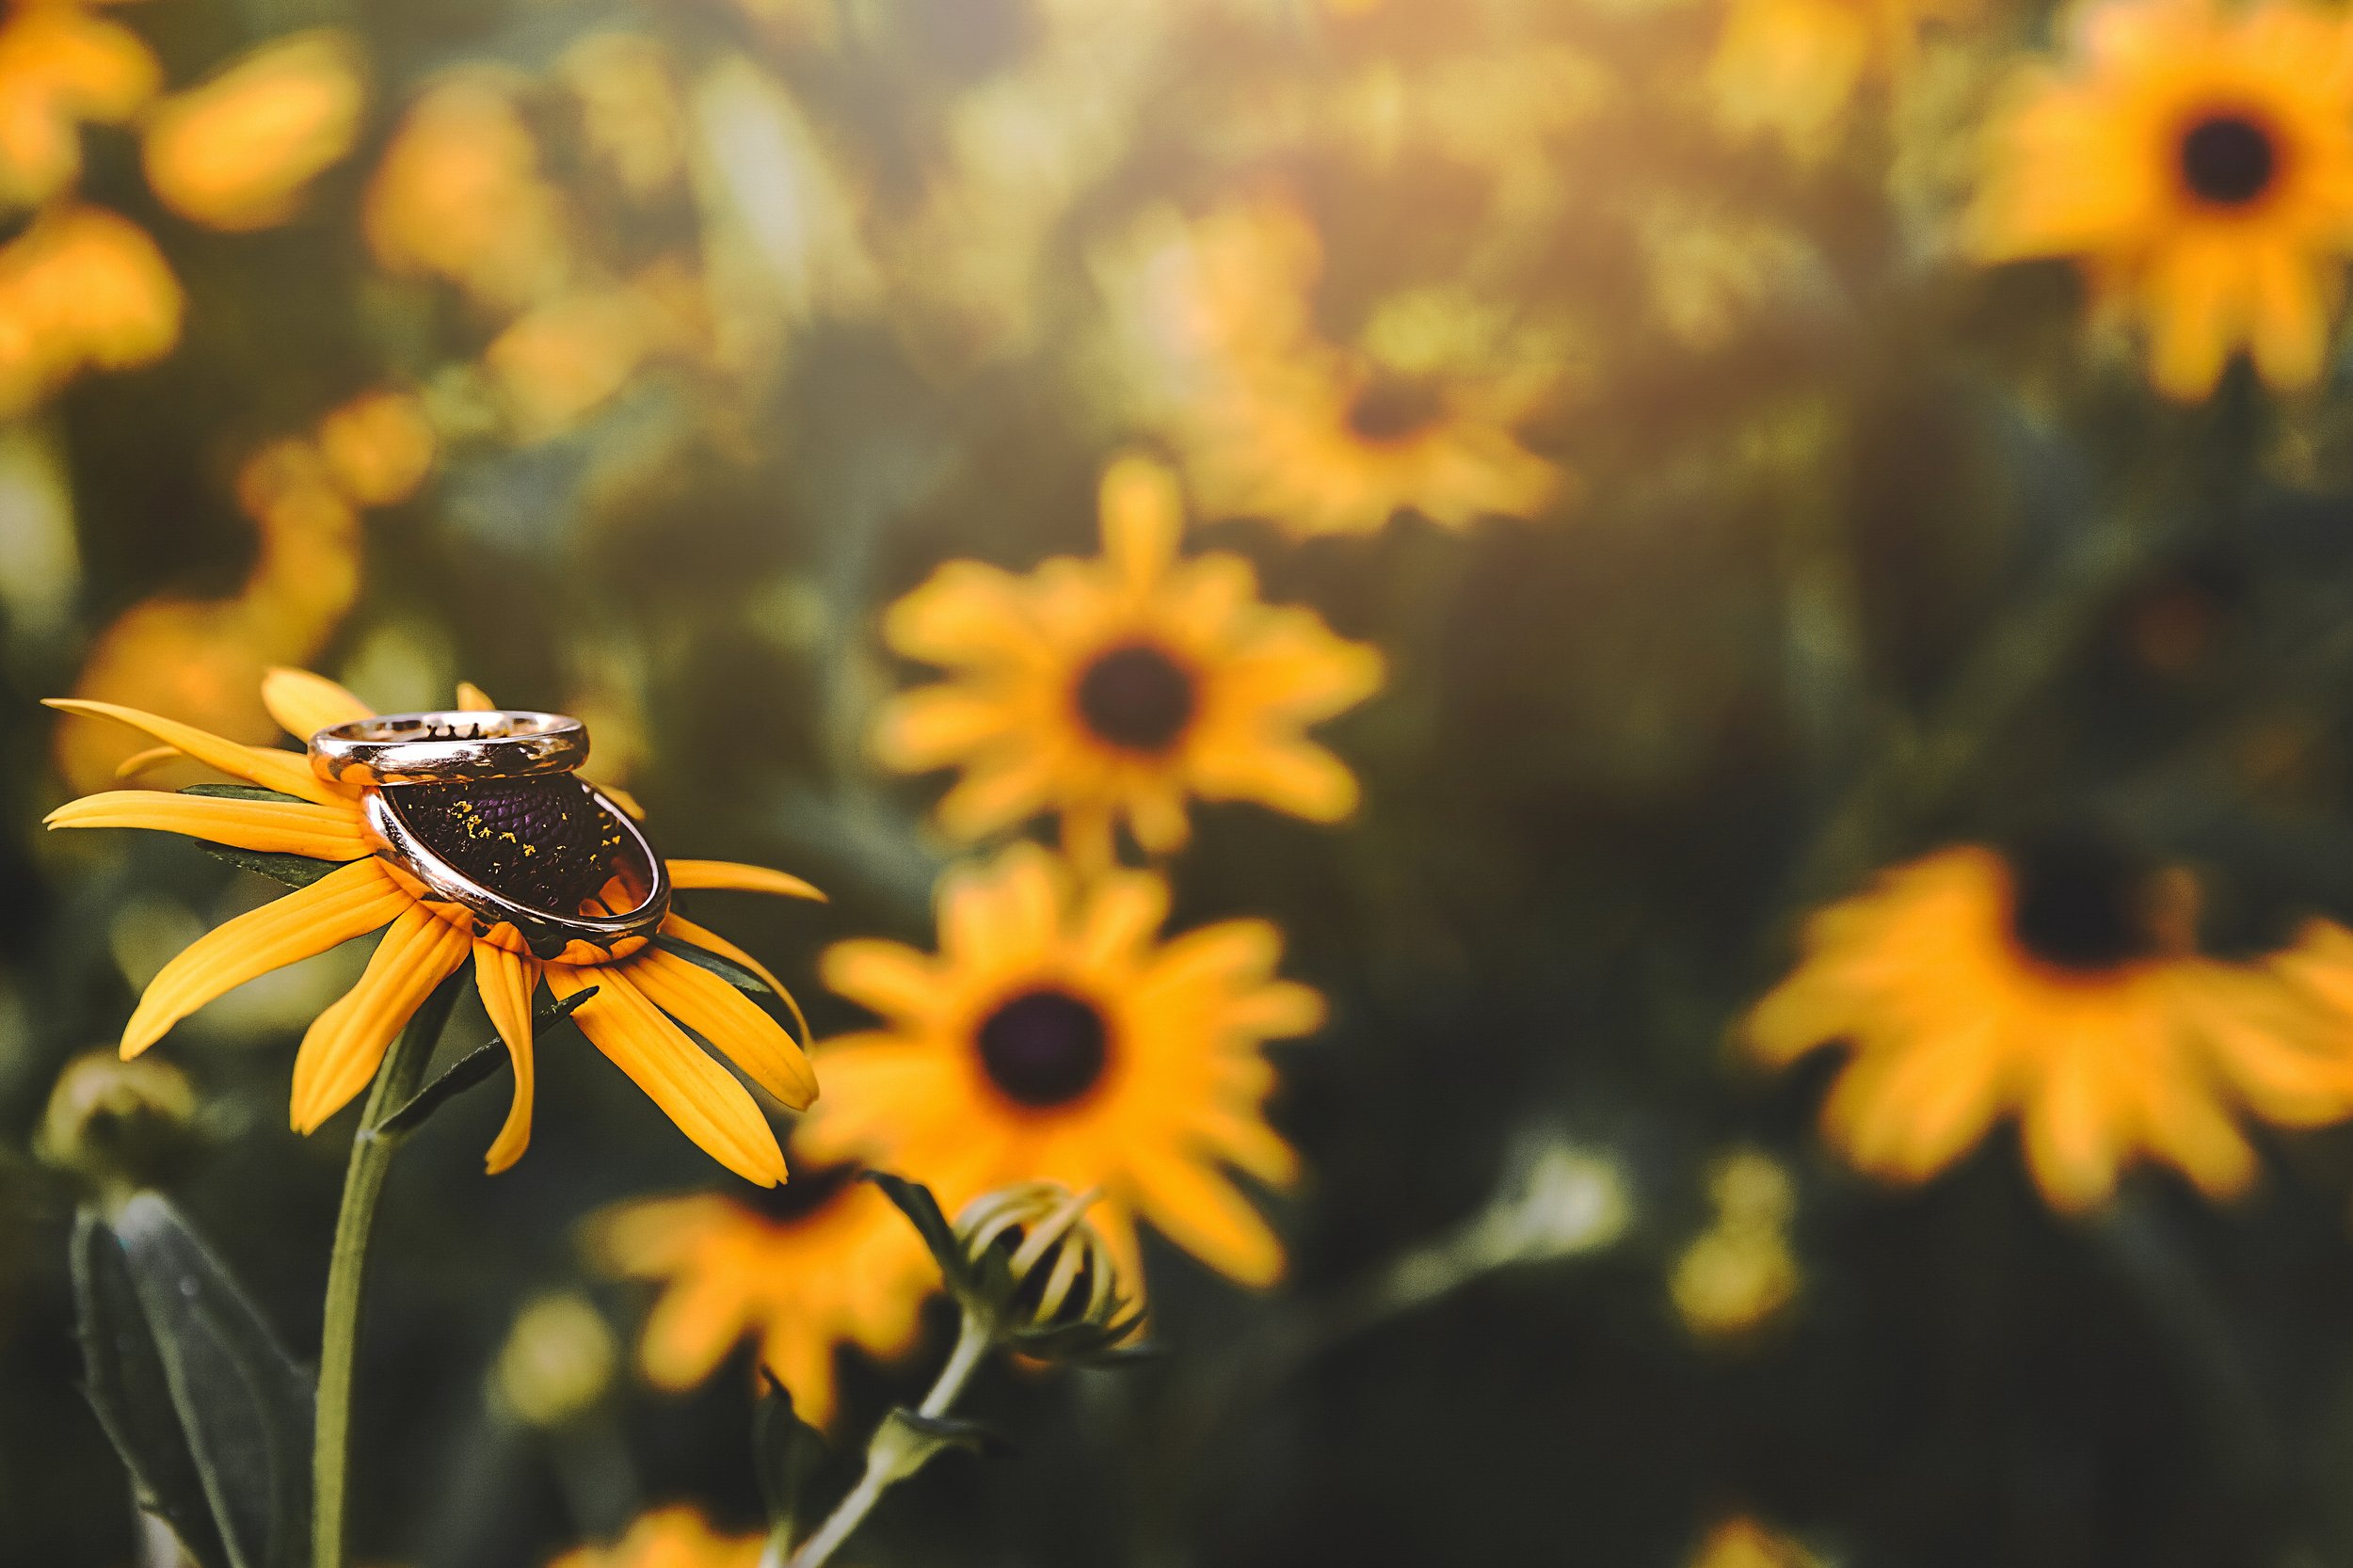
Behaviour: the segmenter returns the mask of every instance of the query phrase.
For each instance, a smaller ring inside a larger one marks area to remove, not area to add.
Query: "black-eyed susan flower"
[[[1066,847],[1091,868],[1110,861],[1114,824],[1123,820],[1147,853],[1177,849],[1188,837],[1187,797],[1254,801],[1318,822],[1339,821],[1355,808],[1358,787],[1343,762],[1303,732],[1377,690],[1384,667],[1378,651],[1337,637],[1312,611],[1264,605],[1248,562],[1225,552],[1179,559],[1180,504],[1173,478],[1158,466],[1131,457],[1109,468],[1101,488],[1102,556],[1093,560],[1055,558],[1023,578],[974,561],[951,562],[888,611],[885,634],[898,652],[949,669],[951,680],[896,696],[880,716],[875,744],[887,764],[908,772],[959,766],[964,776],[940,803],[940,821],[956,837],[974,840],[1050,809],[1062,813]]]
[[[1160,940],[1169,892],[1159,876],[1123,870],[1083,885],[1043,849],[1024,844],[945,876],[938,896],[939,955],[876,939],[835,944],[822,960],[828,985],[881,1016],[883,1027],[822,1045],[818,1061],[828,1090],[823,1112],[803,1126],[805,1144],[819,1159],[859,1159],[929,1186],[952,1213],[980,1194],[1017,1182],[1042,1180],[1103,1194],[1090,1213],[1127,1278],[1138,1278],[1135,1222],[1140,1216],[1212,1267],[1247,1285],[1271,1284],[1283,1270],[1281,1244],[1224,1167],[1279,1187],[1295,1178],[1296,1156],[1264,1120],[1261,1106],[1274,1080],[1261,1044],[1319,1028],[1324,1010],[1315,991],[1273,977],[1281,935],[1266,920],[1235,920]]]
[[[730,1535],[717,1531],[700,1509],[683,1503],[653,1509],[634,1519],[619,1540],[605,1544],[578,1546],[552,1560],[547,1568],[756,1568],[766,1542],[762,1534]]]
[[[1981,259],[2074,258],[2104,305],[2145,326],[2153,380],[2169,396],[2192,401],[2211,392],[2232,353],[2245,348],[2265,382],[2281,390],[2309,386],[2321,375],[2345,254],[2353,248],[2353,38],[2342,19],[2291,0],[2272,0],[2230,12],[2192,0],[2141,0],[2094,9],[2082,30],[2079,60],[2065,74],[2037,74],[1995,130],[1989,169],[1971,219],[1971,245]]]
[[[663,1283],[637,1348],[640,1373],[657,1388],[684,1389],[704,1381],[741,1340],[753,1339],[758,1361],[790,1391],[796,1413],[815,1425],[826,1425],[836,1409],[835,1353],[845,1343],[881,1359],[894,1357],[911,1348],[919,1331],[920,1304],[939,1287],[939,1274],[918,1236],[880,1191],[844,1165],[800,1171],[792,1182],[754,1207],[714,1193],[658,1198],[624,1204],[597,1223],[594,1244],[600,1262],[614,1273]]]
[[[1921,1181],[1955,1161],[2006,1114],[2018,1116],[2030,1170],[2054,1207],[2080,1210],[2106,1200],[2125,1165],[2143,1157],[2171,1164],[2210,1195],[2232,1195],[2251,1182],[2256,1160],[2237,1119],[2247,1113],[2281,1125],[2316,1125],[2353,1112],[2353,1062],[2344,1017],[2297,976],[2316,937],[2268,962],[2228,962],[2195,951],[2195,883],[2180,869],[2146,874],[2116,851],[2091,842],[2057,841],[2007,856],[1978,846],[1950,848],[1883,874],[1874,886],[1816,914],[1805,926],[1802,961],[1747,1017],[1743,1036],[1753,1054],[1775,1066],[1838,1041],[1852,1048],[1822,1109],[1824,1136],[1859,1168],[1892,1182]]]
[[[1305,215],[1287,200],[1270,199],[1220,210],[1163,239],[1145,264],[1145,314],[1166,366],[1168,419],[1190,481],[1210,515],[1265,518],[1298,536],[1371,533],[1404,510],[1458,530],[1490,516],[1527,518],[1542,513],[1568,492],[1566,473],[1523,443],[1519,429],[1554,397],[1561,376],[1556,363],[1462,364],[1455,354],[1382,352],[1326,341],[1312,325],[1313,292],[1321,269],[1321,242]]]
[[[168,963],[150,984],[124,1029],[120,1054],[136,1058],[195,1010],[248,981],[360,936],[385,932],[359,983],[306,1032],[296,1062],[289,1116],[297,1131],[312,1132],[367,1087],[393,1037],[439,984],[470,962],[484,1005],[509,1051],[515,1080],[511,1110],[486,1160],[493,1173],[513,1164],[529,1142],[535,1079],[532,1000],[543,983],[560,1000],[595,988],[571,1015],[591,1042],[628,1074],[686,1135],[735,1173],[765,1186],[784,1179],[785,1164],[767,1118],[745,1088],[686,1032],[691,1029],[781,1103],[798,1110],[814,1098],[817,1084],[800,1047],[778,1022],[718,974],[661,944],[665,940],[717,953],[785,993],[757,962],[720,936],[673,912],[664,919],[657,941],[628,937],[604,952],[576,942],[555,957],[536,957],[504,926],[484,931],[462,908],[428,899],[422,884],[382,856],[366,821],[359,787],[322,780],[298,753],[235,743],[167,718],[108,703],[56,698],[53,706],[125,724],[189,760],[285,798],[224,798],[141,790],[105,792],[66,804],[46,819],[52,827],[136,827],[181,833],[235,848],[338,863],[312,883],[216,928]],[[369,709],[339,685],[305,672],[278,669],[265,680],[263,699],[286,732],[300,737],[371,716]],[[818,897],[807,883],[779,872],[719,861],[668,860],[671,886]],[[460,706],[488,711],[488,699],[467,687]],[[590,887],[576,896],[584,909],[605,889]]]
[[[348,152],[359,131],[366,91],[357,41],[332,29],[315,29],[271,40],[204,82],[158,104],[146,124],[143,152],[150,184],[163,203],[191,220],[228,231],[249,231],[280,222],[294,214],[309,183]]]

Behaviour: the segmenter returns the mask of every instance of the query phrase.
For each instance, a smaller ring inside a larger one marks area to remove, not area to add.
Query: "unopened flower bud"
[[[609,1387],[619,1361],[619,1348],[603,1316],[584,1298],[569,1291],[538,1296],[520,1313],[492,1370],[492,1387],[499,1400],[522,1422],[548,1430],[565,1426],[594,1407]]]
[[[158,1181],[187,1150],[197,1100],[191,1084],[180,1069],[153,1057],[123,1062],[113,1051],[93,1051],[71,1061],[55,1083],[38,1135],[38,1151],[47,1163],[78,1174],[104,1188],[137,1188]]]
[[[954,1227],[968,1278],[975,1282],[979,1308],[992,1315],[1005,1339],[1026,1354],[1050,1358],[1096,1354],[1131,1336],[1143,1318],[1122,1295],[1117,1270],[1108,1245],[1083,1216],[1100,1192],[1072,1193],[1059,1184],[1040,1181],[1011,1185],[976,1199],[959,1214]]]

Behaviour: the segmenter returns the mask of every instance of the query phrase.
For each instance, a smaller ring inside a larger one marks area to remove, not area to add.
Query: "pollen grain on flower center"
[[[2014,886],[2010,922],[2013,935],[2028,954],[2057,968],[2094,974],[2154,954],[2160,947],[2149,902],[2150,879],[2125,856],[2104,843],[2068,840],[2035,844],[2012,856]]]
[[[1062,989],[1043,987],[1023,992],[995,1007],[975,1032],[980,1058],[992,1082],[1006,1096],[1021,1106],[1043,1110],[1062,1106],[1081,1097],[1098,1082],[1108,1055],[1108,1029],[1096,1006]]]
[[[2256,119],[2239,112],[2219,112],[2200,119],[2184,134],[2178,152],[2183,180],[2194,196],[2211,205],[2228,208],[2243,207],[2256,200],[2271,186],[2278,172],[2279,150],[2272,133]]]
[[[425,845],[470,877],[530,908],[569,913],[593,897],[615,872],[616,857],[626,840],[585,785],[570,776],[542,776],[463,783],[394,785],[403,817]]]
[[[1075,699],[1080,717],[1096,736],[1115,747],[1141,753],[1160,753],[1175,744],[1197,712],[1198,701],[1194,677],[1168,653],[1147,642],[1123,644],[1096,656],[1085,666],[1077,682]]]

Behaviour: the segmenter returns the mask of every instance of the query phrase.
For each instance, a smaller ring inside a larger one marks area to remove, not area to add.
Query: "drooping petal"
[[[673,886],[681,889],[734,889],[825,902],[825,894],[804,879],[766,868],[727,861],[671,859],[667,863]]]
[[[373,853],[349,805],[321,806],[306,802],[242,800],[145,790],[105,792],[69,802],[43,819],[50,828],[131,827],[184,834],[219,844],[259,852],[342,861],[353,860]]]
[[[188,1014],[249,980],[382,927],[415,904],[391,878],[379,861],[372,857],[347,864],[309,886],[228,921],[198,940],[168,963],[150,984],[125,1028],[120,1049],[125,1059],[138,1055]]]
[[[243,744],[177,721],[112,703],[74,698],[50,698],[44,704],[60,711],[115,720],[168,744],[195,760],[246,781],[321,805],[332,805],[345,798],[312,772],[307,759],[295,753]]]
[[[765,1089],[792,1110],[806,1109],[818,1096],[818,1080],[800,1047],[778,1022],[739,989],[707,968],[658,948],[648,948],[628,962],[628,977],[653,1003],[708,1041]]]
[[[282,666],[271,669],[264,678],[261,699],[273,719],[290,735],[306,743],[320,730],[372,717],[375,711],[340,684],[309,671]]]
[[[614,965],[586,969],[552,962],[545,971],[551,989],[562,1000],[593,984],[599,991],[571,1015],[592,1044],[617,1064],[691,1140],[728,1169],[759,1185],[773,1186],[786,1178],[786,1164],[772,1129],[747,1091],[676,1026]]]
[[[464,962],[472,939],[469,928],[437,915],[412,901],[386,932],[360,978],[347,994],[318,1016],[303,1037],[295,1064],[289,1119],[296,1131],[309,1134],[345,1105],[372,1080],[389,1045],[432,991]]]
[[[531,1130],[536,1081],[534,1027],[531,999],[540,981],[539,962],[488,942],[475,942],[473,952],[477,988],[486,1011],[509,1053],[514,1081],[509,1112],[485,1158],[488,1174],[498,1174],[512,1166],[527,1148]]]

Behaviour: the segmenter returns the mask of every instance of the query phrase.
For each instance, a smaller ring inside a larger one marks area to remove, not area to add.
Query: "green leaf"
[[[928,1187],[886,1172],[868,1170],[860,1173],[861,1178],[873,1182],[911,1222],[934,1256],[951,1288],[963,1295],[974,1281],[952,1228]]]
[[[199,1469],[182,1428],[162,1358],[144,1313],[119,1239],[97,1214],[86,1208],[78,1215],[72,1243],[72,1268],[88,1399],[134,1480],[140,1507],[169,1526],[187,1557],[203,1568],[224,1568],[229,1561]]]
[[[297,796],[250,784],[201,783],[184,787],[178,792],[207,797],[306,804]]]
[[[797,1415],[789,1389],[764,1366],[760,1369],[761,1394],[754,1414],[755,1464],[772,1526],[789,1544],[797,1539],[799,1523],[809,1484],[828,1455],[823,1433]]]
[[[451,1098],[490,1079],[510,1058],[503,1039],[494,1037],[458,1060],[383,1120],[378,1130],[401,1137],[414,1130]],[[598,987],[590,984],[562,1000],[542,1004],[534,1014],[535,1034],[569,1015],[597,993]]]
[[[739,989],[760,996],[774,996],[776,991],[756,974],[730,959],[674,936],[657,935],[653,939],[654,946],[716,974]]]
[[[941,1452],[959,1448],[984,1458],[1007,1457],[1017,1451],[1011,1440],[999,1431],[981,1422],[960,1417],[928,1416],[903,1406],[889,1411],[870,1449],[870,1463],[879,1464],[892,1484],[912,1476]]]
[[[233,1278],[166,1199],[145,1192],[125,1204],[114,1225],[138,1304],[152,1335],[167,1385],[232,1568],[299,1568],[309,1550],[310,1467],[315,1397],[312,1379],[292,1360]]]
[[[198,848],[241,869],[261,874],[293,888],[306,887],[339,868],[340,862],[297,856],[253,851],[197,840]],[[297,797],[255,786],[240,784],[200,784],[185,787],[179,792],[206,797],[299,803]]]

